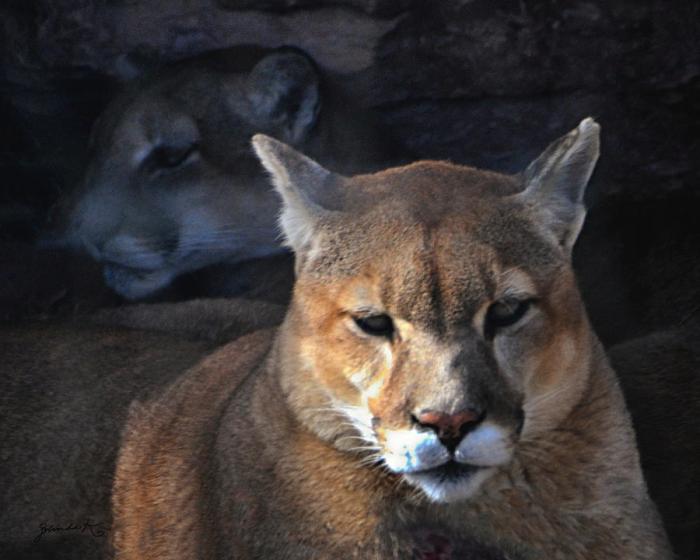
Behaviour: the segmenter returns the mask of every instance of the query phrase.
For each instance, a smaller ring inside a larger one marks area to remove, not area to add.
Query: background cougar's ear
[[[562,246],[570,251],[579,233],[586,213],[583,201],[586,186],[592,173],[599,155],[599,140],[600,126],[591,118],[586,118],[572,131],[550,144],[542,154],[526,168],[523,174],[525,190],[517,196],[536,208],[547,226],[557,237]]]
[[[256,134],[253,138],[252,143],[255,151],[263,165],[272,177],[273,184],[283,200],[279,223],[285,237],[287,245],[293,249],[296,255],[296,266],[298,271],[310,252],[317,244],[320,234],[319,224],[322,219],[332,214],[341,198],[338,192],[338,185],[341,177],[329,171],[314,161],[285,144],[263,134]]]
[[[316,122],[320,107],[320,93],[319,76],[313,62],[299,50],[282,50],[264,57],[253,69],[247,81],[247,96],[261,129],[273,133],[281,139],[294,144],[300,142],[309,132]]]

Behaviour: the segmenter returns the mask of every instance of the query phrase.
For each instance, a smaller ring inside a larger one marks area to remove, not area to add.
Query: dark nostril
[[[450,414],[438,411],[428,410],[424,410],[415,418],[418,424],[424,427],[432,429],[437,435],[440,440],[450,451],[454,450],[465,435],[479,424],[483,419],[486,414],[469,409]]]

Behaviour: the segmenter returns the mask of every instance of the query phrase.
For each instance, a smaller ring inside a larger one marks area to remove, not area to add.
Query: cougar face
[[[312,62],[301,52],[287,49],[269,53],[245,70],[233,70],[228,66],[196,62],[166,70],[118,97],[106,110],[94,127],[91,161],[81,187],[69,203],[65,227],[68,243],[86,250],[104,265],[104,278],[109,286],[129,300],[144,297],[164,286],[180,274],[225,260],[235,262],[281,252],[274,223],[279,203],[251,149],[249,139],[256,132],[266,132],[295,145],[303,145],[317,123],[320,107],[319,77]]]
[[[297,255],[298,279],[283,341],[290,358],[287,388],[292,407],[312,430],[344,451],[366,455],[364,462],[377,464],[419,488],[431,501],[450,502],[474,496],[484,482],[519,452],[519,443],[567,413],[567,407],[586,370],[587,322],[570,267],[570,249],[582,220],[581,194],[597,156],[598,125],[588,120],[553,146],[520,177],[510,177],[447,164],[424,163],[352,179],[336,177],[308,159],[267,138],[256,137],[255,147],[286,201],[280,224]]]
[[[378,212],[367,215],[362,227],[322,243],[301,274],[295,298],[302,303],[295,310],[301,351],[335,409],[347,416],[364,441],[355,446],[369,445],[379,462],[422,489],[432,500],[451,501],[470,496],[495,469],[510,462],[528,417],[524,412],[564,368],[570,367],[568,345],[574,343],[581,311],[570,275],[567,282],[555,281],[565,263],[564,255],[529,228],[509,246],[494,247],[490,243],[524,208],[493,200],[504,213],[476,203],[454,206],[439,224],[427,224],[405,217],[392,221]],[[336,244],[346,241],[363,248],[342,260],[351,274],[323,264],[324,254],[343,254]],[[539,256],[536,267],[527,262],[534,249]],[[462,222],[461,232],[455,236],[455,222]],[[391,238],[388,251],[383,241]]]

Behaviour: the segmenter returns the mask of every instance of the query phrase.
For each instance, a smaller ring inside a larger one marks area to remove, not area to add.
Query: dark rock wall
[[[519,0],[77,0],[13,0],[2,9],[5,34],[2,90],[14,118],[55,118],[73,116],[89,120],[110,91],[109,80],[129,78],[150,65],[240,43],[270,46],[292,44],[307,50],[326,71],[336,72],[364,105],[376,108],[418,156],[445,158],[510,170],[519,168],[551,138],[574,125],[581,117],[592,114],[603,123],[605,191],[628,187],[637,192],[675,189],[698,179],[700,99],[700,3],[662,0],[531,1]],[[30,131],[48,143],[46,131]]]
[[[606,313],[607,297],[599,297],[591,304],[602,334],[615,341],[621,307],[625,321],[674,322],[677,311],[668,311],[668,297],[652,299],[659,286],[692,312],[700,276],[694,251],[700,238],[696,222],[700,169],[700,2],[659,0],[34,0],[6,0],[2,6],[2,66],[0,74],[0,171],[5,179],[0,195],[0,225],[5,235],[32,237],[51,203],[75,182],[80,173],[91,122],[120,83],[157,64],[224,47],[245,44],[268,46],[295,45],[308,51],[326,72],[333,73],[362,105],[376,109],[389,127],[419,157],[441,158],[504,170],[517,170],[554,138],[590,114],[603,125],[603,153],[588,196],[593,209],[577,259],[585,292],[607,293],[618,302],[615,312]]]

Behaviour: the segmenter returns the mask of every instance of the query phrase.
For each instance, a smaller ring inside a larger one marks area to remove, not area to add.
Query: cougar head
[[[254,146],[283,200],[281,227],[296,256],[297,278],[292,304],[281,333],[282,386],[292,410],[309,429],[344,452],[360,454],[410,483],[435,502],[450,502],[473,497],[487,479],[513,461],[524,441],[554,427],[573,407],[585,383],[590,352],[590,330],[571,269],[570,252],[584,218],[583,194],[599,153],[599,126],[588,118],[575,129],[548,147],[521,175],[509,176],[441,162],[424,162],[349,179],[334,174],[280,142],[257,134]]]
[[[311,60],[298,50],[284,49],[267,54],[246,70],[232,71],[229,65],[207,64],[200,60],[165,70],[114,99],[94,126],[91,159],[81,187],[68,204],[66,236],[69,243],[85,249],[104,265],[104,276],[108,285],[127,299],[143,298],[168,284],[177,275],[221,261],[236,262],[281,251],[275,226],[278,199],[270,189],[248,140],[256,132],[264,132],[296,145],[302,145],[316,125],[320,108],[319,76]]]

